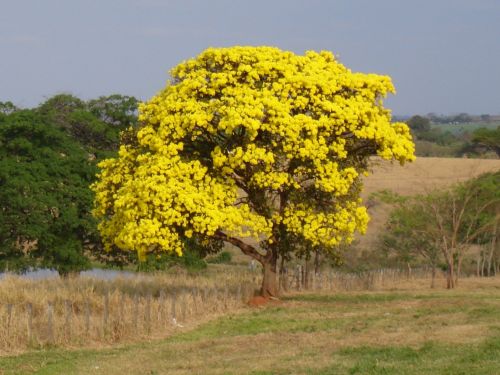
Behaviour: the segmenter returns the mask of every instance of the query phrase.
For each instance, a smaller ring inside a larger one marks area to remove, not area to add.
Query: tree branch
[[[230,243],[235,246],[239,248],[244,254],[249,256],[260,262],[262,264],[264,264],[266,260],[265,256],[258,252],[256,248],[252,246],[245,243],[239,239],[234,237],[231,237],[221,231],[217,231],[213,237],[220,240]]]

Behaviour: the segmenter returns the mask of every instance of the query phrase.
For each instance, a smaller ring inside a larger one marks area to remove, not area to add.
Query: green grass
[[[444,132],[448,131],[453,134],[456,135],[462,134],[466,132],[472,133],[474,131],[479,128],[495,129],[500,126],[500,122],[493,122],[489,123],[476,123],[454,124],[432,124],[432,127],[441,129]]]
[[[287,298],[280,304],[226,316],[162,340],[110,349],[74,350],[53,349],[0,358],[0,374],[111,374],[326,374],[500,374],[500,320],[497,315],[500,308],[500,291],[494,287],[488,289],[474,290],[443,291],[348,293],[334,295],[304,294]]]
[[[487,340],[479,345],[446,345],[429,342],[419,347],[397,346],[382,347],[366,346],[342,349],[329,358],[331,365],[321,368],[302,368],[299,373],[323,375],[360,374],[374,374],[395,375],[414,374],[485,375],[489,374],[494,375],[500,373],[500,336]],[[133,348],[138,349],[145,346],[135,346],[127,349],[107,351],[81,351],[77,352],[59,351],[40,352],[33,355],[25,355],[14,358],[1,359],[0,363],[5,374],[35,374],[44,375],[81,373],[77,369],[85,368],[90,372],[98,373],[100,368],[97,364],[103,361],[133,354]],[[293,367],[283,370],[278,369],[271,371],[260,370],[247,373],[251,374],[285,374],[292,373]],[[146,365],[144,374],[163,374],[159,370],[149,369]],[[229,374],[236,374],[240,372],[236,370],[225,372]],[[208,368],[206,373],[211,373]]]
[[[370,347],[349,348],[340,351],[334,357],[338,363],[349,363],[352,365],[346,366],[333,365],[318,371],[314,370],[310,373],[326,375],[331,374],[382,374],[386,375],[421,374],[477,375],[500,374],[500,337],[489,339],[481,345],[441,345],[433,343],[427,343],[418,348],[406,347],[386,347],[382,348]]]

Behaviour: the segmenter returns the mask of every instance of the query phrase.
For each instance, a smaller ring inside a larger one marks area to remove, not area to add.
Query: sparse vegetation
[[[478,177],[456,185],[446,190],[432,192],[425,195],[419,195],[411,197],[403,197],[378,194],[381,199],[396,205],[392,212],[385,229],[380,234],[382,248],[391,252],[409,267],[413,262],[424,259],[434,270],[438,265],[441,259],[445,263],[448,276],[447,288],[453,288],[457,285],[464,261],[465,256],[473,244],[481,245],[486,244],[490,245],[487,270],[489,275],[491,270],[494,275],[500,268],[497,264],[500,259],[500,254],[496,245],[498,241],[498,227],[500,219],[500,172],[482,175]]]
[[[232,255],[230,252],[226,251],[222,251],[222,252],[215,256],[207,260],[208,263],[221,264],[226,264],[230,263],[232,259]]]

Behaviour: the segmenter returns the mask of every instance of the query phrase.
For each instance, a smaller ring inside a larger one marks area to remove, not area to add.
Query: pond
[[[105,269],[96,268],[80,272],[80,277],[87,277],[100,279],[105,280],[113,280],[117,278],[131,278],[143,276],[143,274],[138,273],[130,271],[121,270]],[[21,274],[13,274],[0,272],[0,280],[7,275],[13,275],[22,277],[27,279],[31,279],[35,280],[39,279],[56,278],[60,276],[56,270],[48,269],[38,269],[25,272]]]

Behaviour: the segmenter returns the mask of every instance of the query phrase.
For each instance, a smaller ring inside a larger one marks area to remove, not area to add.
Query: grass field
[[[441,129],[444,132],[448,131],[456,135],[462,134],[466,132],[472,133],[474,131],[479,128],[495,129],[500,126],[500,122],[492,122],[490,123],[476,123],[454,124],[432,124],[432,127]]]
[[[402,374],[500,374],[500,279],[465,279],[458,290],[451,291],[426,289],[427,282],[423,280],[407,289],[375,292],[356,292],[336,294],[296,294],[265,308],[247,309],[202,324],[193,329],[179,332],[167,339],[111,349],[70,351],[57,349],[33,352],[18,356],[0,358],[0,374],[151,374]]]

